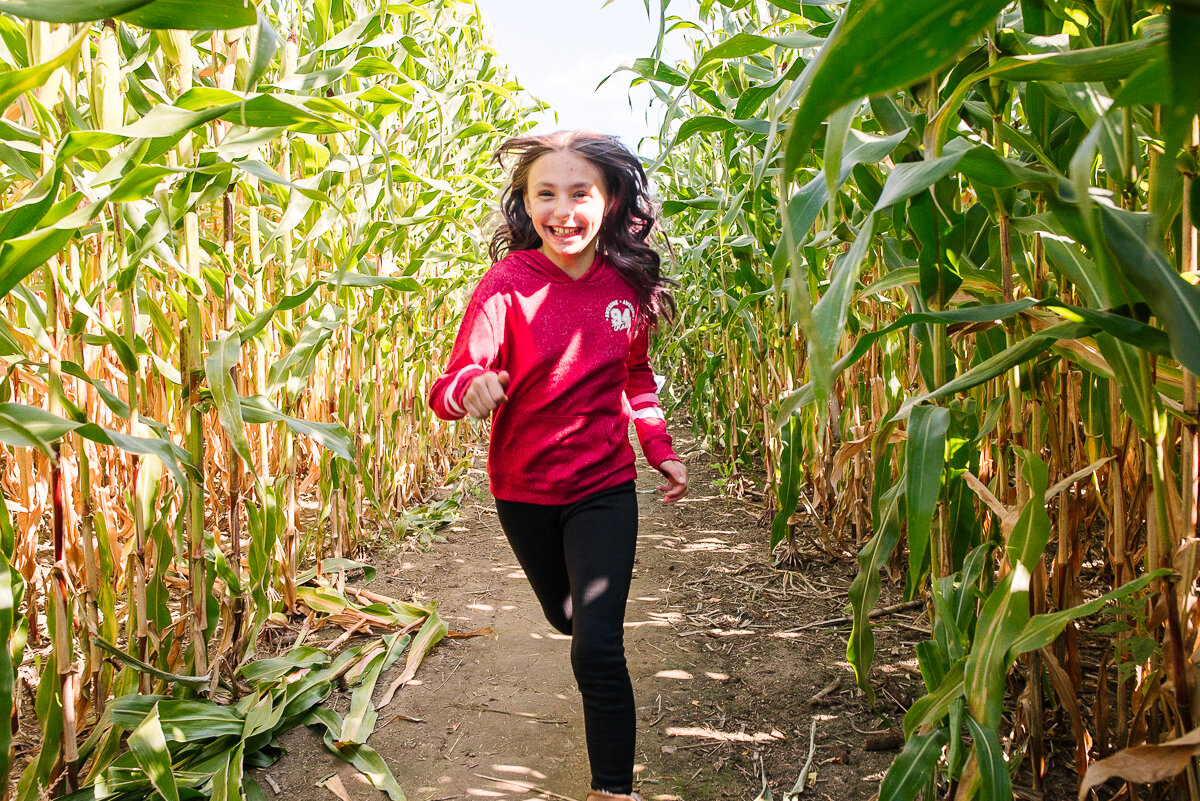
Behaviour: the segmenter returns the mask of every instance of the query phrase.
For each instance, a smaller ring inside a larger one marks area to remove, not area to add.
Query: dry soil
[[[896,730],[919,682],[911,645],[923,637],[916,611],[885,616],[877,627],[876,702],[872,708],[858,691],[844,657],[849,625],[813,625],[843,615],[854,562],[815,555],[790,572],[774,568],[769,557],[761,503],[729,497],[701,453],[688,455],[692,492],[681,504],[662,505],[653,471],[641,463],[639,551],[627,614],[627,650],[638,706],[639,730],[636,788],[648,801],[755,799],[763,789],[763,773],[776,800],[791,792],[807,761],[809,768],[802,799],[870,799],[901,742]],[[380,572],[371,589],[396,597],[434,600],[450,628],[465,632],[489,627],[495,635],[444,642],[429,655],[417,676],[379,716],[379,727],[368,741],[388,762],[410,801],[450,801],[454,799],[583,799],[589,784],[580,702],[568,664],[569,641],[548,626],[501,532],[481,470],[470,476],[475,489],[459,518],[428,551],[392,546],[368,557]],[[256,773],[267,794],[293,801],[333,801],[324,781],[335,772],[352,800],[382,798],[355,770],[325,751],[316,734],[299,727],[283,739],[289,753],[272,767]],[[343,713],[348,706],[348,694],[336,694],[327,702]]]

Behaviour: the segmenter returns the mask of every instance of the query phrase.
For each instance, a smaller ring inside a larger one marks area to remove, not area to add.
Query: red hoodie
[[[445,372],[430,389],[430,405],[438,416],[450,420],[464,417],[463,397],[470,382],[483,371],[508,371],[507,398],[494,413],[488,463],[492,495],[503,500],[543,504],[565,504],[635,478],[635,456],[628,440],[628,424],[632,417],[645,457],[655,467],[677,458],[657,399],[655,377],[647,361],[648,329],[640,317],[636,295],[607,260],[599,256],[586,274],[574,281],[537,249],[513,252],[485,272],[467,307]]]

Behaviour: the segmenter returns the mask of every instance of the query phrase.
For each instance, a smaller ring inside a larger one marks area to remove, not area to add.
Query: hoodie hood
[[[604,272],[598,268],[605,260],[598,253],[592,265],[586,273],[578,279],[573,279],[539,250],[534,249],[511,252],[506,258],[553,283],[578,283],[591,282]]]

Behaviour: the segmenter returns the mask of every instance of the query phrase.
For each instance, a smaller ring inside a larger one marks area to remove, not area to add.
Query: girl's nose
[[[568,200],[564,199],[555,203],[554,214],[557,219],[565,221],[571,217],[573,211],[571,205]]]

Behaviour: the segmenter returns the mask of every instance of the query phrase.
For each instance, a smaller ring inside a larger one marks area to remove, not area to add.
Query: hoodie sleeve
[[[648,362],[648,326],[641,325],[633,340],[627,362],[628,376],[625,393],[631,408],[635,428],[644,456],[655,469],[660,469],[663,462],[680,459],[673,450],[673,443],[667,428],[665,416],[659,405],[656,378]]]
[[[467,415],[462,402],[468,386],[475,377],[494,368],[503,342],[503,294],[487,290],[482,283],[476,290],[464,313],[446,369],[432,384],[429,394],[429,402],[435,414],[442,419],[455,420]]]

